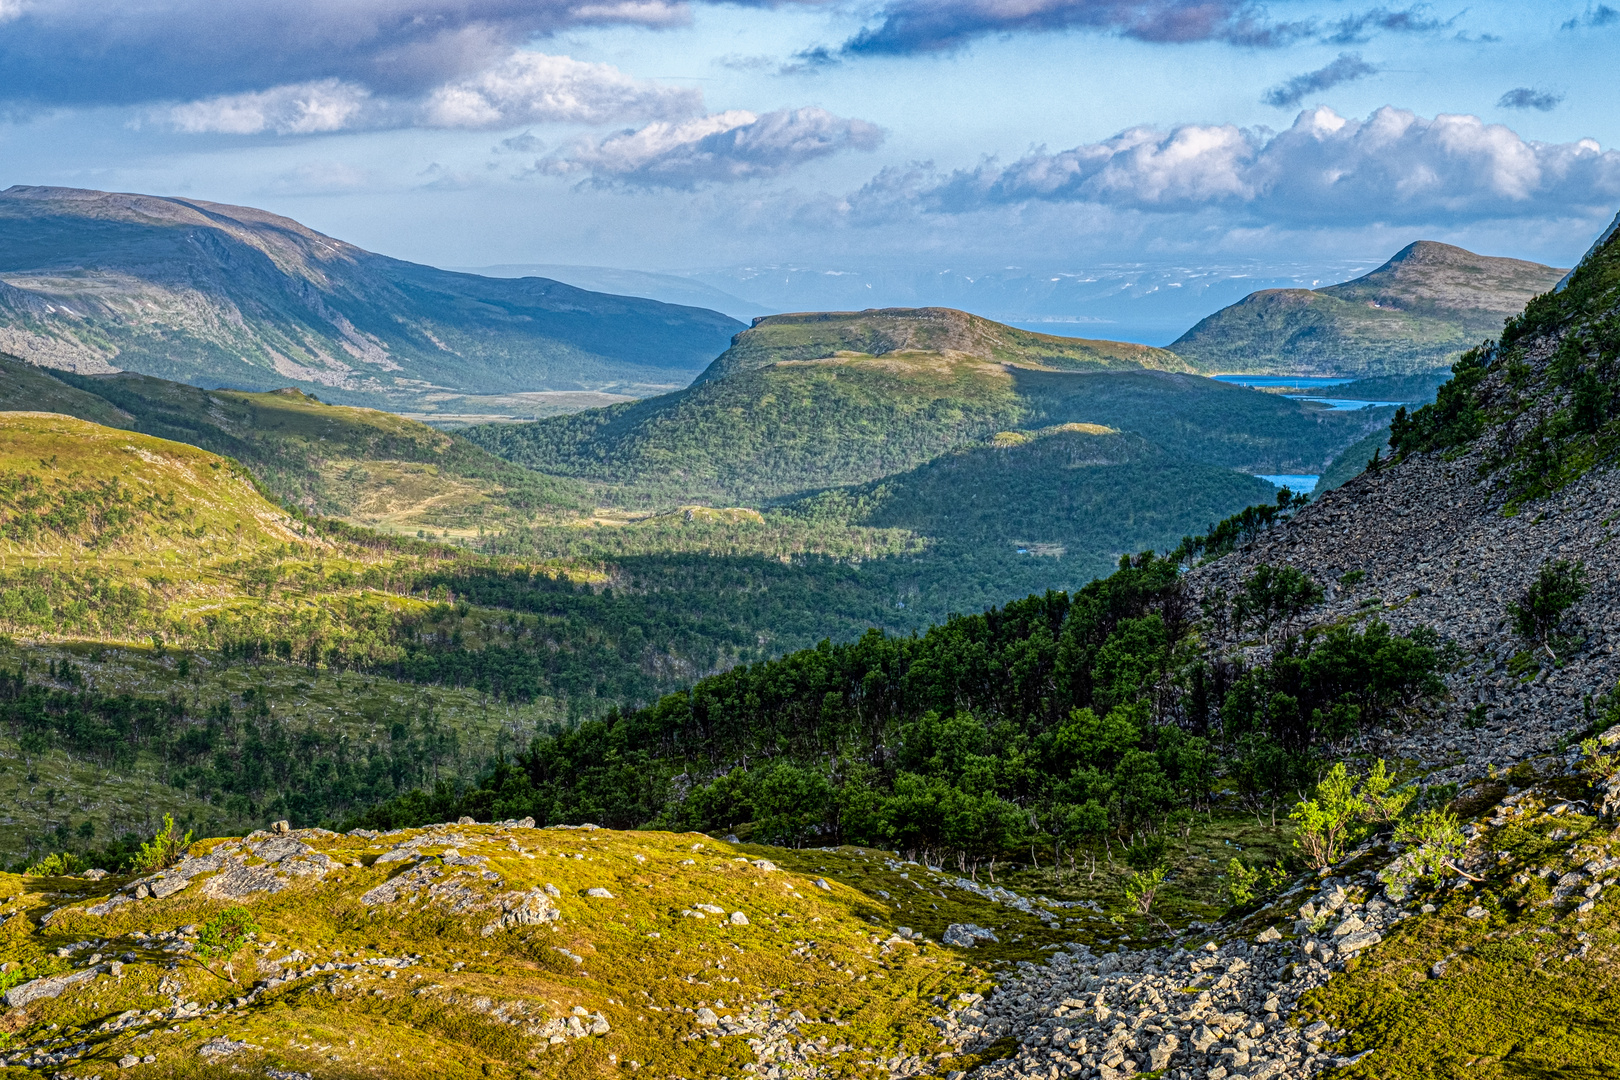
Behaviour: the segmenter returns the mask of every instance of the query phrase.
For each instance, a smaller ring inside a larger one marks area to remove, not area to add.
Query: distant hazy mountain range
[[[776,313],[942,305],[969,310],[998,322],[1050,334],[1118,339],[1166,345],[1202,372],[1374,375],[1411,373],[1446,367],[1457,353],[1499,330],[1503,319],[1555,282],[1562,270],[1525,261],[1482,256],[1448,245],[1420,240],[1365,275],[1366,264],[1287,271],[1241,267],[1102,267],[1081,272],[1043,272],[1015,267],[994,269],[860,270],[770,265],[664,275],[596,267],[522,266],[482,268],[481,274],[535,274],[602,291],[632,293],[670,302],[701,304],[743,319]]]
[[[498,279],[459,274],[376,255],[263,211],[199,201],[59,188],[14,187],[0,193],[0,348],[35,364],[84,373],[130,370],[183,382],[256,390],[298,385],[337,400],[428,413],[461,396],[541,391],[653,391],[687,384],[744,325],[713,310],[586,291],[546,279]]]

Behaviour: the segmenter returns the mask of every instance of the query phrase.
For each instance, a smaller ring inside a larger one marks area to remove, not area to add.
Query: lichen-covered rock
[[[234,858],[227,861],[223,869],[200,885],[199,892],[205,897],[220,900],[238,900],[258,892],[279,892],[287,883],[275,874],[267,864],[249,866],[244,859]]]
[[[74,985],[92,980],[105,969],[98,966],[84,970],[38,978],[11,988],[5,993],[4,1002],[8,1008],[18,1008],[40,999],[56,997]]]
[[[522,926],[554,923],[561,919],[561,912],[544,890],[536,888],[523,892],[507,893],[499,898],[503,910],[499,918],[485,926],[481,932],[483,936],[489,936],[501,930]]]
[[[943,943],[952,946],[966,948],[974,947],[980,940],[999,941],[993,931],[972,923],[960,924],[949,924],[941,939]]]

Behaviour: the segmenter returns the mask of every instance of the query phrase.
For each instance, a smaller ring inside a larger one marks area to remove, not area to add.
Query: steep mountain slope
[[[513,466],[458,437],[384,411],[327,404],[292,388],[266,393],[204,389],[151,377],[126,373],[84,376],[62,371],[54,376],[0,356],[0,373],[33,371],[33,384],[54,382],[81,398],[63,402],[60,411],[95,421],[97,410],[117,412],[126,427],[190,444],[240,460],[275,497],[311,512],[393,532],[413,533],[427,529],[461,536],[574,515],[588,507],[580,485]]]
[[[1284,289],[1259,291],[1204,319],[1169,347],[1202,371],[1310,375],[1394,375],[1415,373],[1445,366],[1461,351],[1500,331],[1504,319],[1518,313],[1530,298],[1552,286],[1565,271],[1521,260],[1482,256],[1445,244],[1421,241],[1408,245],[1377,270],[1346,283],[1314,290]]]
[[[831,485],[862,483],[916,467],[952,447],[987,439],[998,431],[1041,428],[1063,423],[1096,423],[1137,433],[1193,461],[1263,472],[1290,470],[1328,461],[1335,450],[1387,419],[1387,415],[1333,414],[1296,402],[1150,366],[1180,366],[1173,355],[1141,346],[1051,338],[936,309],[767,318],[741,335],[692,387],[678,393],[528,424],[468,428],[467,437],[507,459],[550,473],[599,483],[606,498],[630,502],[717,500],[751,505]]]
[[[1620,1022],[1611,993],[1620,916],[1612,888],[1620,861],[1620,761],[1612,751],[1620,742],[1620,580],[1611,551],[1620,537],[1620,401],[1615,378],[1620,356],[1620,241],[1600,241],[1559,289],[1534,298],[1494,342],[1465,354],[1435,403],[1394,424],[1391,464],[1347,482],[1253,545],[1191,573],[1188,583],[1206,599],[1233,592],[1260,565],[1290,565],[1328,586],[1326,601],[1301,621],[1319,630],[1378,619],[1397,629],[1435,633],[1452,653],[1446,695],[1424,723],[1389,727],[1367,743],[1369,753],[1410,763],[1418,787],[1451,800],[1454,832],[1395,842],[1375,835],[1329,879],[1406,921],[1356,963],[1333,963],[1328,931],[1311,947],[1335,972],[1313,1003],[1321,1016],[1348,1030],[1340,1044],[1346,1055],[1374,1054],[1350,1076],[1418,1077],[1444,1070],[1496,1077],[1598,1072],[1614,1059]],[[1432,874],[1403,885],[1402,866],[1444,851]],[[1260,650],[1229,633],[1218,647],[1252,661]]]
[[[682,385],[704,366],[742,325],[716,312],[585,291],[544,279],[492,279],[442,271],[373,254],[264,211],[198,201],[58,188],[13,187],[0,194],[0,347],[35,364],[86,373],[126,369],[179,381],[265,389],[294,382],[349,402],[433,409],[455,395]]]

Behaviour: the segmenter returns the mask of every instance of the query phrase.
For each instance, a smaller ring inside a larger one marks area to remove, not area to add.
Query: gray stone
[[[1382,939],[1380,934],[1376,930],[1364,929],[1348,935],[1337,943],[1337,951],[1342,955],[1350,955],[1379,943]]]
[[[964,924],[954,923],[948,926],[941,939],[944,944],[964,948],[975,947],[979,940],[1000,941],[992,931],[972,923]]]
[[[482,931],[482,936],[489,936],[501,930],[519,926],[549,924],[560,920],[561,914],[552,899],[542,889],[532,889],[526,892],[509,893],[500,898],[503,912],[500,918],[486,925]]]
[[[266,865],[248,866],[242,858],[231,858],[221,872],[203,882],[198,891],[210,899],[225,900],[240,899],[257,892],[278,892],[287,884]]]
[[[18,1008],[37,1000],[57,997],[71,987],[92,980],[102,970],[98,967],[69,973],[43,977],[13,987],[5,993],[4,1000],[7,1008]]]

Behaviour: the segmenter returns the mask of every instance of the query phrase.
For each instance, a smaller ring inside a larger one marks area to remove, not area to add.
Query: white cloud
[[[1470,115],[1442,114],[1430,119],[1386,105],[1363,121],[1343,118],[1325,107],[1302,111],[1291,128],[1280,133],[1231,125],[1183,125],[1167,131],[1143,127],[1059,153],[1036,152],[1005,166],[992,161],[971,170],[960,170],[919,191],[919,201],[930,210],[956,212],[1035,202],[1090,203],[1140,211],[1181,212],[1223,206],[1267,222],[1444,221],[1585,214],[1620,199],[1620,154],[1588,139],[1570,143],[1529,142],[1510,129]],[[891,200],[888,186],[875,182],[863,196]]]
[[[537,171],[556,175],[585,174],[597,184],[690,189],[706,183],[727,183],[776,175],[816,158],[848,149],[874,150],[884,138],[881,129],[867,121],[839,117],[821,108],[782,109],[761,115],[737,109],[677,123],[658,122],[598,139],[584,139],[536,164]]]
[[[497,65],[474,76],[439,87],[429,94],[420,115],[427,127],[488,128],[528,123],[566,122],[591,124],[622,123],[628,120],[668,120],[692,115],[703,108],[700,90],[665,86],[634,78],[609,65],[532,52],[518,52]]]
[[[370,103],[370,93],[363,87],[333,79],[275,87],[268,90],[221,96],[171,107],[160,114],[177,130],[188,133],[213,133],[249,135],[271,132],[284,135],[301,135],[338,131],[356,125]]]
[[[579,27],[625,24],[660,29],[690,22],[692,8],[680,0],[222,0],[139,0],[115,5],[101,0],[0,0],[6,34],[0,38],[0,100],[18,103],[152,105],[172,101],[197,101],[331,79],[366,87],[379,96],[418,99],[437,87],[475,76],[538,39]]]
[[[163,108],[154,115],[179,131],[190,133],[308,135],[346,130],[417,126],[441,128],[503,128],[528,123],[562,123],[603,124],[676,119],[702,112],[702,91],[636,79],[610,65],[522,50],[475,74],[440,86],[419,98],[384,98],[357,84],[330,79],[279,86],[267,90],[218,96]]]

